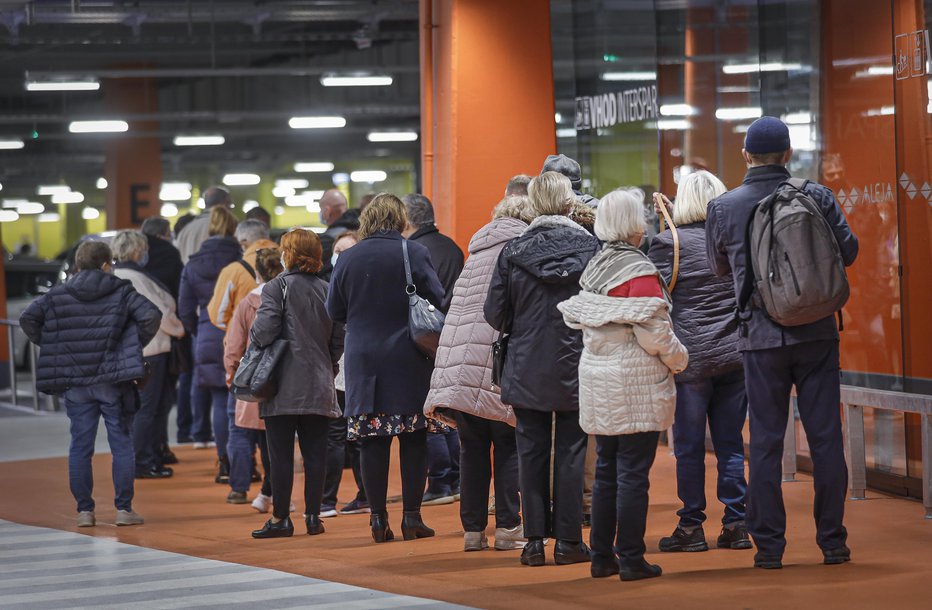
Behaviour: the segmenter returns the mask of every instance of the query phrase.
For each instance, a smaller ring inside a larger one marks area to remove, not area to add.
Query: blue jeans
[[[135,464],[136,472],[141,473],[163,465],[160,446],[163,441],[163,432],[161,428],[171,406],[172,395],[170,381],[168,374],[168,354],[159,354],[145,359],[150,365],[150,377],[146,385],[140,392],[140,409],[135,415],[133,425],[133,438],[136,460]]]
[[[207,389],[209,389],[212,407],[212,419],[214,436],[218,457],[224,458],[228,455],[227,448],[229,437],[229,419],[227,415],[227,404],[229,397],[229,391],[225,388],[218,388],[212,387]]]
[[[135,457],[131,432],[133,416],[123,414],[121,389],[115,385],[101,384],[93,386],[69,389],[64,396],[65,408],[70,421],[71,442],[69,452],[69,479],[71,491],[77,503],[77,512],[94,511],[92,460],[99,421],[102,415],[107,431],[112,457],[112,476],[115,493],[115,505],[118,510],[131,511],[134,492]]]
[[[454,428],[447,432],[441,433],[428,433],[427,438],[428,472],[428,480],[427,489],[429,493],[445,495],[459,493],[460,483],[459,461],[460,453],[460,445],[458,433]]]
[[[706,448],[705,444],[707,419],[717,463],[717,496],[725,508],[723,519],[724,524],[744,521],[747,484],[745,477],[744,446],[742,431],[747,414],[747,403],[744,374],[741,370],[693,382],[677,383],[676,409],[673,429],[678,495],[684,506],[678,512],[680,525],[692,527],[700,525],[706,520],[705,471]]]
[[[229,427],[229,438],[227,448],[230,465],[229,476],[229,483],[232,490],[238,492],[248,493],[250,486],[256,447],[259,441],[257,436],[264,431],[240,427],[235,424],[235,408],[236,400],[232,393],[228,397],[227,412]]]
[[[191,406],[193,413],[193,418],[191,430],[191,437],[194,442],[209,442],[212,436],[211,423],[211,413],[212,405],[210,388],[201,387],[191,382],[190,391]]]
[[[179,442],[183,439],[192,439],[193,414],[192,411],[192,373],[183,373],[178,376],[177,383],[177,438]]]

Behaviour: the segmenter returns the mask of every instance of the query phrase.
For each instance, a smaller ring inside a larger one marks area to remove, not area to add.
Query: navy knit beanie
[[[749,154],[761,154],[781,152],[788,150],[791,146],[788,128],[780,119],[769,116],[765,116],[756,120],[750,125],[746,134],[744,148]]]

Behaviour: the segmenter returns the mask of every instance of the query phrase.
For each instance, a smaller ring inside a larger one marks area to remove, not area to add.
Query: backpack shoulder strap
[[[660,208],[662,213],[661,226],[660,228],[662,232],[664,221],[669,225],[671,232],[673,243],[673,262],[670,282],[668,285],[668,292],[672,293],[676,283],[678,275],[680,263],[680,245],[678,231],[665,205],[661,205]]]
[[[810,182],[808,179],[804,179],[793,177],[788,178],[785,182],[790,185],[796,189],[800,191],[804,191]]]
[[[251,277],[256,278],[256,272],[252,266],[244,259],[239,259],[237,262],[249,273]]]

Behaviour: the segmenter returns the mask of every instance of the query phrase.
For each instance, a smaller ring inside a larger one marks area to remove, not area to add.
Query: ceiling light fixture
[[[363,74],[345,75],[329,74],[321,77],[320,80],[321,85],[328,87],[372,86],[387,86],[392,85],[393,81],[392,76],[386,75],[371,75]]]
[[[760,118],[762,115],[762,109],[759,107],[737,107],[733,108],[720,108],[715,111],[715,115],[717,119],[725,121],[732,120],[743,120]]]
[[[17,208],[23,204],[28,203],[28,200],[24,199],[2,199],[2,208]]]
[[[297,117],[292,117],[289,121],[289,126],[293,129],[337,128],[345,127],[346,123],[346,118],[339,116],[301,116]]]
[[[277,186],[272,189],[272,193],[274,197],[279,198],[285,198],[289,197],[294,196],[296,192],[293,187],[285,186]]]
[[[222,145],[225,143],[225,139],[223,135],[215,134],[217,135],[178,135],[174,137],[173,142],[174,146],[213,146]]]
[[[69,131],[72,133],[119,133],[128,131],[128,122],[121,120],[87,120],[85,121],[74,121],[69,124]]]
[[[51,195],[51,202],[55,204],[69,204],[80,203],[84,201],[84,197],[82,193],[75,191],[70,191],[66,192],[61,192]]]
[[[575,138],[577,135],[577,130],[574,128],[561,128],[556,130],[556,138]]]
[[[96,219],[100,217],[100,212],[95,208],[89,207],[85,207],[82,211],[82,218],[85,220],[92,220]]]
[[[53,222],[58,222],[62,219],[58,213],[43,213],[38,215],[38,222],[42,223]]]
[[[601,74],[600,78],[604,81],[645,81],[656,80],[657,76],[656,72],[650,71],[630,71],[626,72],[606,72]]]
[[[39,80],[27,80],[25,84],[26,90],[32,92],[67,91],[95,91],[100,89],[100,82],[96,79],[89,78],[85,79],[61,79]]]
[[[230,186],[250,186],[259,184],[260,180],[259,175],[250,173],[231,173],[224,176],[222,180],[225,185]]]
[[[657,121],[657,128],[660,130],[678,130],[682,131],[691,129],[691,124],[688,120],[682,119],[661,119]]]
[[[660,114],[663,116],[692,116],[698,114],[698,109],[688,104],[682,103],[675,104],[664,104],[659,107]]]
[[[23,140],[19,139],[0,139],[0,150],[16,150],[24,148],[24,144]]]
[[[106,189],[108,185],[108,181],[104,178],[102,177],[97,179],[96,184],[96,188],[99,189]]]
[[[160,215],[164,217],[173,217],[177,216],[179,212],[178,208],[175,204],[171,203],[163,203],[160,210]]]
[[[379,170],[362,170],[351,172],[350,176],[351,182],[362,183],[371,183],[381,182],[387,179],[387,175],[386,172]]]
[[[31,215],[40,214],[45,211],[45,207],[42,203],[27,201],[17,205],[17,212],[22,215]]]
[[[297,162],[293,167],[295,172],[300,173],[327,172],[331,172],[334,168],[334,164],[330,162]]]
[[[67,185],[42,185],[37,188],[37,194],[41,196],[48,196],[63,193],[67,193],[71,191],[71,188]]]
[[[762,72],[795,71],[804,69],[802,64],[796,63],[769,62],[765,63],[757,63],[735,64],[724,65],[721,70],[726,74],[744,74]]]
[[[19,220],[19,215],[17,211],[11,210],[0,210],[0,222],[13,222]]]
[[[289,187],[293,189],[303,189],[308,187],[309,183],[307,179],[299,178],[294,178],[290,179],[279,179],[275,181],[275,187]]]
[[[386,131],[384,132],[369,132],[367,138],[369,142],[405,142],[416,141],[418,138],[418,134],[413,131]]]
[[[179,182],[177,183],[167,182],[162,183],[159,194],[159,198],[163,201],[181,201],[190,200],[192,196],[192,185],[189,183]]]
[[[246,200],[243,204],[242,208],[245,213],[253,209],[260,207],[259,201],[251,200]]]

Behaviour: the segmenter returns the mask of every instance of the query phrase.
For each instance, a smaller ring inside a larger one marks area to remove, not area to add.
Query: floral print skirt
[[[353,441],[372,436],[396,436],[403,433],[412,432],[427,428],[429,432],[441,431],[445,428],[450,429],[445,425],[436,420],[430,419],[422,414],[404,415],[390,415],[374,413],[347,417],[347,440]]]

